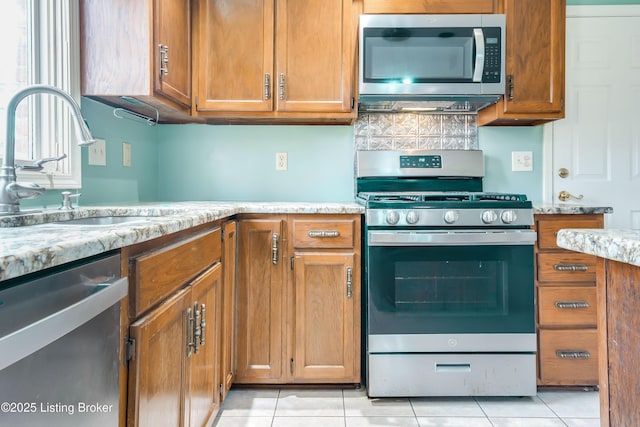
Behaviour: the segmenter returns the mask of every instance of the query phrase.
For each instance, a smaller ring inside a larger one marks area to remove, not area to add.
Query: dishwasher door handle
[[[36,321],[22,328],[0,338],[0,370],[32,354],[87,322],[125,297],[128,292],[128,280],[125,276],[110,283],[105,283],[103,289],[50,315]]]

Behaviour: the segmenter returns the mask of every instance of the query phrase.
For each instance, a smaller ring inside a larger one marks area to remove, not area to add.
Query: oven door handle
[[[433,230],[417,231],[413,230],[409,231],[402,230],[398,231],[368,231],[367,238],[367,246],[443,246],[482,245],[533,245],[537,238],[537,233],[533,230],[463,230],[449,231]]]

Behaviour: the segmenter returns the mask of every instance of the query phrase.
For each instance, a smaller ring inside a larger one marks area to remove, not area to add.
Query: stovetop
[[[358,151],[357,156],[357,200],[366,207],[366,227],[382,226],[387,227],[527,227],[533,224],[532,205],[525,194],[490,192],[483,191],[484,161],[481,150],[404,150],[400,151]]]

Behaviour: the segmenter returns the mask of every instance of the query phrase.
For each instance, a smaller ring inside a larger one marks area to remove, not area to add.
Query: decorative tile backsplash
[[[444,114],[422,113],[371,113],[369,114],[360,114],[355,124],[355,150],[383,150],[406,149],[478,149],[477,134],[477,116],[473,114]]]

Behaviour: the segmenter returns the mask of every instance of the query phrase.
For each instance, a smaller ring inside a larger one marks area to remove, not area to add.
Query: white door
[[[545,132],[551,135],[552,167],[545,170],[545,176],[553,175],[550,192],[554,203],[562,203],[558,196],[563,190],[578,198],[571,198],[565,203],[613,207],[615,213],[605,215],[607,228],[640,228],[640,6],[585,6],[567,8],[566,79],[566,118],[555,122]]]

